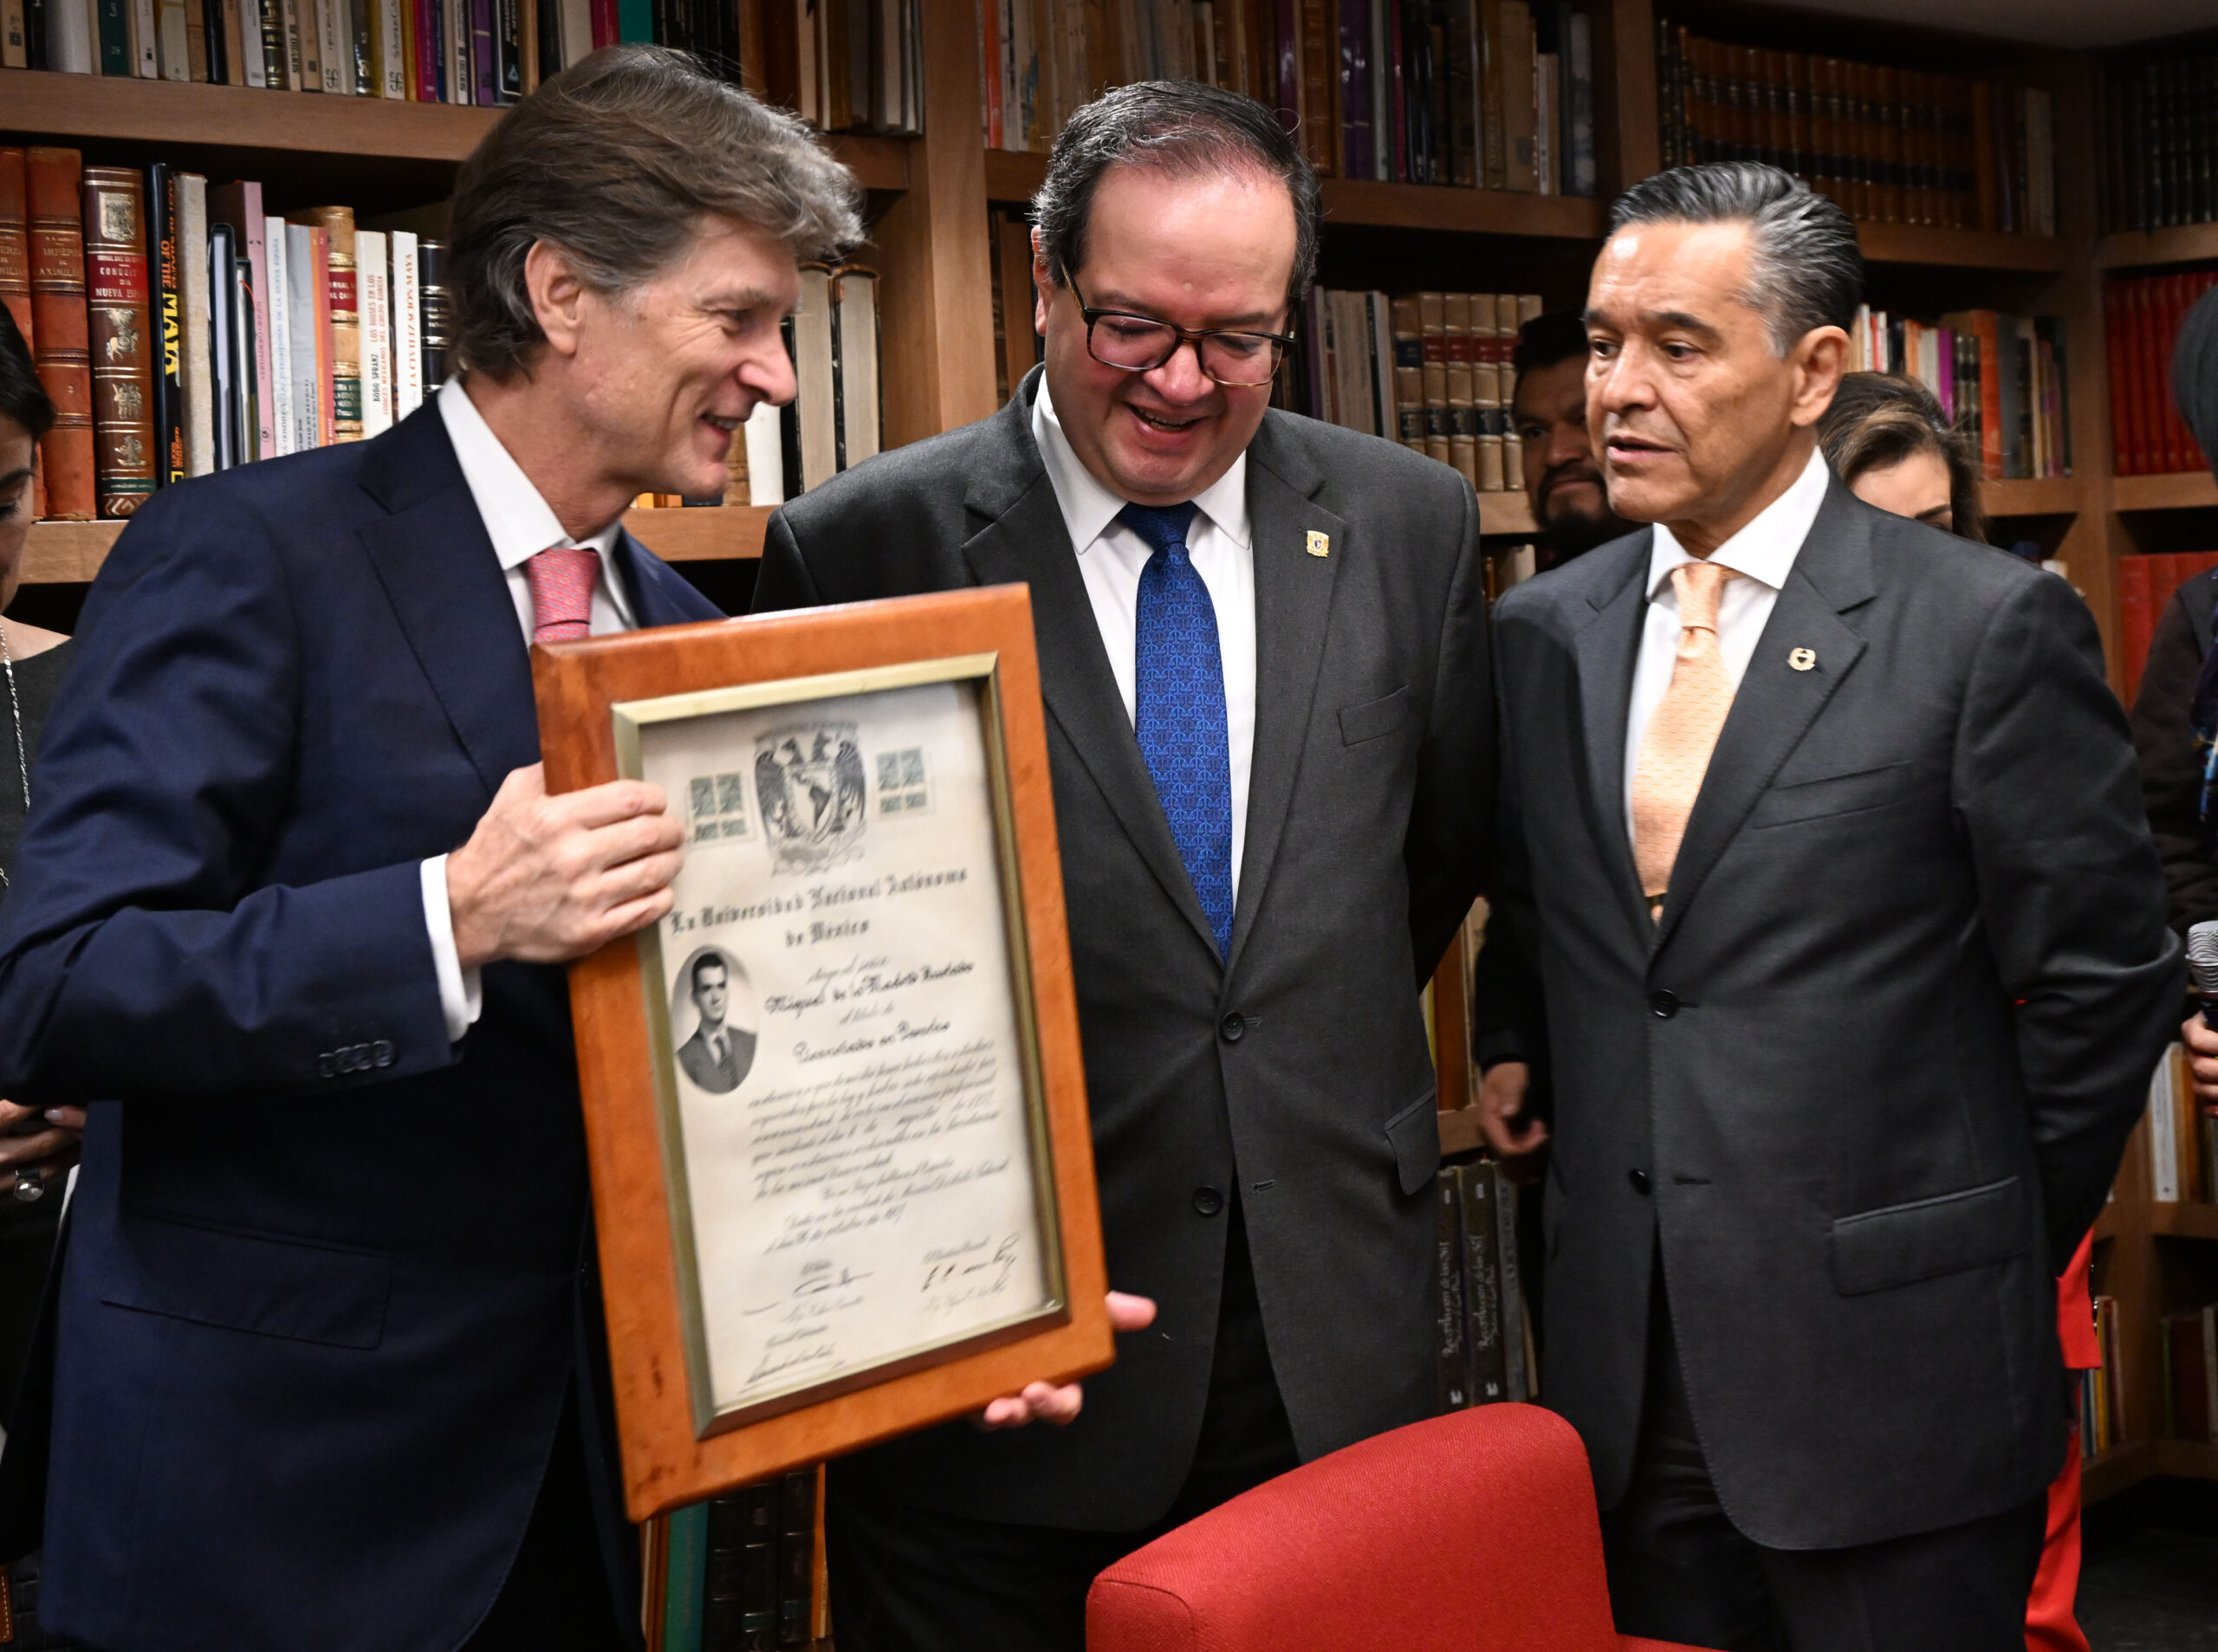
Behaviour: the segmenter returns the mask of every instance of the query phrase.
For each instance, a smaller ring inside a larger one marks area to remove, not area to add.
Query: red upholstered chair
[[[1568,1423],[1539,1407],[1504,1403],[1477,1408],[1391,1431],[1303,1466],[1177,1529],[1101,1573],[1087,1600],[1087,1652],[1674,1652],[1666,1643],[1618,1636],[1612,1626],[1592,1485],[1582,1446]]]

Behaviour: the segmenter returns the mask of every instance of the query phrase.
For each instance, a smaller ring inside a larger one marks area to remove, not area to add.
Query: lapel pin
[[[1307,554],[1321,559],[1328,556],[1330,549],[1330,536],[1320,530],[1307,530],[1305,545]]]
[[[1813,669],[1816,664],[1816,655],[1812,649],[1806,647],[1797,647],[1791,651],[1788,657],[1788,663],[1791,668],[1797,671],[1806,672]]]

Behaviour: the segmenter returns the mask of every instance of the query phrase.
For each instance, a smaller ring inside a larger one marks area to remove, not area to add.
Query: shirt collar
[[[1813,450],[1804,470],[1789,488],[1706,559],[1775,591],[1781,590],[1824,501],[1831,474],[1820,451]],[[1654,525],[1648,588],[1649,599],[1657,599],[1674,568],[1697,559],[1682,547],[1666,525]]]
[[[1080,462],[1065,434],[1052,404],[1047,375],[1042,373],[1035,398],[1030,424],[1074,549],[1081,555],[1106,532],[1127,502],[1101,484]],[[1249,547],[1249,527],[1245,484],[1246,454],[1243,450],[1222,476],[1193,498],[1198,511],[1243,550]]]
[[[600,555],[608,593],[628,625],[632,620],[611,557],[622,526],[620,516],[586,540],[570,538],[537,489],[484,420],[457,377],[449,379],[438,392],[438,406],[459,464],[504,573],[517,568],[539,552],[554,547],[592,548]]]

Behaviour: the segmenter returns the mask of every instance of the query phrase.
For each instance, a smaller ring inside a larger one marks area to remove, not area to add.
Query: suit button
[[[1649,1175],[1641,1169],[1634,1168],[1628,1171],[1628,1181],[1633,1190],[1638,1195],[1645,1196],[1650,1194],[1651,1183]]]
[[[1648,1002],[1652,1014],[1659,1019],[1670,1019],[1678,1013],[1681,1002],[1676,994],[1669,989],[1658,989],[1650,994]]]
[[[1204,1186],[1196,1189],[1192,1200],[1193,1207],[1197,1213],[1205,1217],[1211,1217],[1220,1213],[1223,1208],[1224,1201],[1222,1192],[1212,1187]]]
[[[1246,1022],[1244,1018],[1238,1011],[1226,1014],[1220,1024],[1221,1037],[1226,1043],[1237,1043],[1244,1035]]]

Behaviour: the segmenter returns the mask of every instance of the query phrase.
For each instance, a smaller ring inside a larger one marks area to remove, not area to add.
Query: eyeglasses
[[[1229,387],[1256,386],[1272,382],[1294,336],[1241,330],[1188,330],[1155,317],[1088,307],[1067,265],[1062,268],[1065,282],[1078,299],[1086,327],[1089,354],[1104,365],[1128,372],[1146,373],[1166,365],[1184,344],[1193,344],[1202,371],[1213,380]]]

